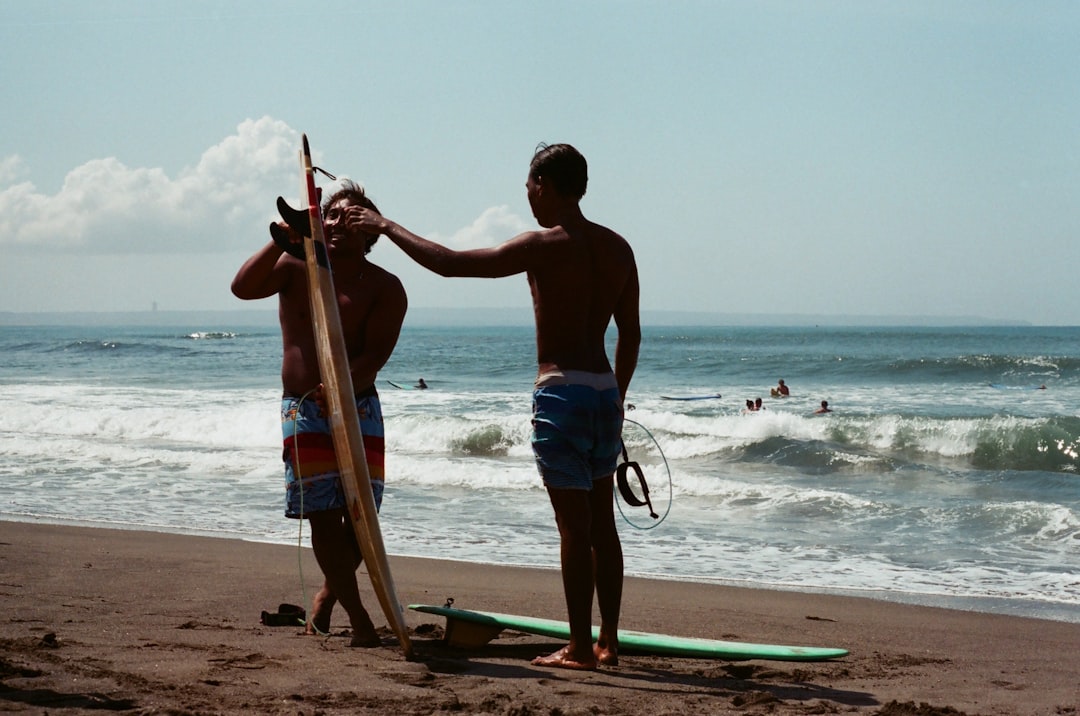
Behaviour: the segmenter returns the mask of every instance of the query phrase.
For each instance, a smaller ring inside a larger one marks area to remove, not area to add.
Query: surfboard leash
[[[620,514],[628,524],[637,529],[646,530],[656,528],[667,518],[673,503],[673,487],[669,465],[661,447],[653,434],[638,422],[625,418],[623,423],[631,423],[641,429],[654,444],[663,463],[664,470],[667,474],[668,494],[667,506],[662,517],[658,515],[653,507],[649,489],[643,470],[638,462],[629,460],[628,454],[624,441],[621,448],[623,462],[618,467],[616,473],[616,486],[618,494],[629,506],[646,506],[654,522],[643,526],[636,523],[624,512],[620,500],[616,501]],[[627,474],[630,470],[634,473],[642,490],[643,498],[637,497],[629,483]]]
[[[620,493],[627,504],[633,506],[647,506],[650,517],[654,520],[658,518],[651,502],[648,485],[640,465],[635,461],[630,461],[624,441],[621,450],[623,462],[618,466],[616,476],[616,483]],[[628,470],[633,470],[637,478],[643,494],[643,498],[639,499],[630,487],[627,476]]]

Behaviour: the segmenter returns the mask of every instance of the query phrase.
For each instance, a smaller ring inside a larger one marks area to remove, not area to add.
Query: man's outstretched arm
[[[458,251],[416,235],[395,222],[373,211],[359,207],[352,206],[347,209],[350,228],[385,235],[420,265],[444,277],[470,277],[495,278],[513,275],[527,271],[529,260],[538,248],[535,244],[537,232],[526,232],[495,247]]]

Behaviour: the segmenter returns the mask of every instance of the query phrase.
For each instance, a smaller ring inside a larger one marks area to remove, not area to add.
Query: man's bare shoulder
[[[589,220],[588,225],[589,229],[597,235],[621,242],[626,242],[625,238],[617,232],[606,226]]]
[[[532,230],[528,230],[517,235],[508,241],[507,244],[516,243],[528,245],[532,244],[557,242],[561,240],[565,240],[569,238],[568,232],[561,226],[553,226],[555,227]]]
[[[394,274],[380,266],[369,261],[364,270],[364,277],[374,284],[386,289],[403,288],[403,285],[398,277]]]
[[[504,256],[517,256],[523,260],[527,268],[533,267],[538,263],[543,264],[549,261],[560,252],[573,245],[572,236],[561,226],[524,231],[491,250]]]
[[[598,243],[605,250],[621,254],[632,260],[633,258],[633,252],[630,243],[620,234],[606,226],[593,222],[589,222],[588,227],[589,234],[594,243]]]

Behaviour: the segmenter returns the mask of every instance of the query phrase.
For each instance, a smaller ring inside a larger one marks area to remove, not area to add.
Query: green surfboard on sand
[[[847,649],[759,644],[674,636],[619,629],[619,649],[621,653],[632,654],[664,655],[687,658],[734,660],[825,661],[848,655]],[[446,640],[450,645],[469,648],[483,646],[505,628],[532,634],[568,640],[570,633],[567,623],[548,619],[460,609],[451,607],[411,604],[408,609],[447,617]],[[600,628],[593,626],[593,639],[597,637]]]

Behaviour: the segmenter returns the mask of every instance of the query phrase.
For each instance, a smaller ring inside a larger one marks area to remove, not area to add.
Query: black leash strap
[[[655,512],[651,503],[648,486],[641,467],[637,462],[629,460],[624,442],[622,448],[622,456],[623,462],[617,467],[616,480],[619,491],[626,503],[632,506],[647,506],[651,517],[657,520],[659,516]],[[633,469],[643,492],[643,499],[637,497],[628,483],[627,472]]]

